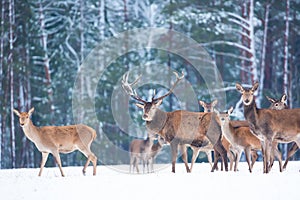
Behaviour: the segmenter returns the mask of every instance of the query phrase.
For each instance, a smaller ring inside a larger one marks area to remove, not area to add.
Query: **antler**
[[[178,73],[174,71],[173,73],[174,73],[176,77],[176,81],[175,82],[169,91],[164,95],[160,97],[156,98],[153,97],[152,100],[152,102],[160,100],[170,95],[171,94],[178,83],[178,82],[184,78],[184,75],[182,71],[182,75],[183,76],[179,77]]]
[[[128,72],[123,75],[122,84],[122,86],[125,92],[134,99],[141,102],[145,103],[148,102],[142,99],[142,98],[138,96],[136,91],[133,88],[132,90],[132,86],[133,86],[140,80],[141,76],[140,74],[139,76],[136,80],[131,83],[128,83],[128,80],[129,72]]]

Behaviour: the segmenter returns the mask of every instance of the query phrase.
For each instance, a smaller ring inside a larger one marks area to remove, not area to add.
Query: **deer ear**
[[[213,112],[216,113],[218,115],[220,115],[220,112],[215,108],[214,107]]]
[[[233,111],[233,107],[231,106],[228,111],[227,113],[230,115]]]
[[[32,107],[28,112],[29,116],[31,116],[34,111],[34,107]]]
[[[251,90],[254,92],[255,91],[258,89],[259,83],[257,81],[253,86]]]
[[[218,102],[217,98],[216,101],[215,99],[212,103],[212,106],[215,107]]]
[[[241,84],[237,83],[236,84],[236,89],[241,93],[245,92],[244,91],[244,89]]]
[[[142,104],[136,103],[135,105],[138,107],[143,109],[144,107],[144,105]]]
[[[271,103],[275,103],[275,99],[271,98],[267,96],[266,97]]]
[[[20,117],[20,112],[18,110],[14,109],[13,110],[13,111],[16,115]]]
[[[287,95],[285,94],[283,94],[281,98],[281,102],[286,103],[287,99]]]
[[[200,100],[199,99],[199,103],[203,108],[205,106],[205,102],[204,102]]]

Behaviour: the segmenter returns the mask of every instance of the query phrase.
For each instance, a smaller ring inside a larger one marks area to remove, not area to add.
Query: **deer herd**
[[[129,173],[139,172],[138,166],[141,160],[143,167],[143,171],[145,174],[146,166],[149,174],[149,164],[152,172],[154,171],[153,166],[155,158],[164,145],[170,145],[171,150],[172,172],[175,172],[175,165],[179,149],[187,172],[192,172],[193,167],[200,151],[205,152],[211,167],[212,172],[218,168],[218,160],[221,159],[221,171],[224,165],[225,171],[228,171],[228,159],[230,164],[229,169],[236,171],[238,170],[238,163],[244,150],[250,173],[258,156],[257,151],[261,151],[263,158],[263,172],[268,174],[276,157],[278,161],[281,173],[286,167],[289,159],[293,156],[300,146],[300,109],[288,109],[286,102],[287,99],[285,94],[278,100],[268,97],[267,98],[272,105],[267,109],[260,109],[256,106],[254,94],[258,87],[258,83],[255,83],[251,88],[247,88],[236,82],[236,90],[240,92],[243,103],[245,121],[231,120],[230,116],[233,111],[233,107],[229,108],[227,112],[219,112],[215,108],[218,102],[217,100],[207,103],[199,100],[199,104],[204,108],[204,112],[193,112],[185,110],[178,110],[170,112],[164,111],[158,108],[162,103],[163,99],[171,94],[176,86],[185,76],[174,73],[177,79],[167,93],[159,97],[154,94],[151,101],[143,100],[132,87],[140,80],[141,76],[131,83],[128,82],[129,76],[129,72],[124,75],[122,81],[122,87],[126,94],[138,102],[135,105],[143,111],[142,118],[145,121],[147,133],[147,139],[134,139],[130,144],[129,150],[130,162]],[[95,130],[88,126],[81,124],[65,126],[52,126],[36,127],[32,122],[30,118],[34,111],[34,107],[27,112],[20,112],[14,108],[13,112],[19,117],[19,122],[26,137],[33,142],[42,155],[42,159],[38,176],[42,176],[41,175],[49,154],[52,154],[60,170],[62,176],[64,176],[59,153],[68,153],[78,150],[88,158],[83,169],[83,174],[86,174],[86,169],[91,161],[93,165],[93,175],[96,175],[97,162],[97,158],[91,150],[91,145],[97,135]],[[289,143],[294,142],[287,155],[287,158],[283,166],[281,153],[278,149],[278,143]],[[191,166],[188,165],[187,156],[187,148],[191,148],[193,154],[191,160]],[[214,164],[212,161],[212,152],[214,152]]]

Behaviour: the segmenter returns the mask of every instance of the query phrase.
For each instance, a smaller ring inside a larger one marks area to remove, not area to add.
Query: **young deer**
[[[258,109],[255,102],[254,92],[258,89],[258,83],[256,83],[250,88],[246,88],[242,87],[238,82],[236,85],[236,89],[242,94],[242,98],[244,106],[244,115],[249,124],[252,133],[260,139],[262,146],[264,165],[263,172],[267,174],[270,170],[271,157],[273,146],[273,142],[289,143],[290,142],[295,141],[299,148],[300,142],[300,109],[286,109],[280,110],[262,109]]]
[[[193,166],[198,156],[201,151],[206,153],[210,165],[213,167],[212,162],[212,157],[211,153],[213,150],[213,146],[209,141],[208,145],[201,147],[196,147],[188,145],[189,146],[190,146],[193,152],[192,157],[191,163],[190,170],[192,173]],[[212,111],[216,105],[218,101],[217,100],[211,101],[213,102],[207,103],[205,102],[200,100],[199,103],[204,109],[204,112],[207,113]]]
[[[87,161],[83,169],[83,174],[85,175],[87,167],[91,161],[93,164],[93,175],[96,175],[97,158],[94,154],[90,149],[91,144],[96,137],[96,131],[90,127],[82,124],[65,126],[50,126],[38,127],[34,126],[30,118],[33,112],[34,112],[34,108],[32,108],[27,112],[20,112],[14,109],[14,113],[19,117],[19,121],[25,135],[28,139],[34,143],[37,148],[42,154],[42,158],[40,170],[38,176],[41,176],[43,169],[48,157],[49,153],[53,155],[57,163],[60,170],[62,177],[64,174],[62,168],[61,161],[59,153],[69,153],[78,150],[82,152],[87,158]]]
[[[255,162],[258,156],[257,153],[258,150],[261,150],[261,145],[260,141],[257,137],[252,134],[249,127],[239,127],[235,128],[232,124],[230,120],[230,115],[233,111],[233,107],[231,107],[227,112],[223,113],[218,113],[218,115],[220,119],[222,127],[222,131],[224,135],[233,146],[237,149],[239,153],[237,154],[234,171],[237,171],[238,164],[241,156],[242,151],[244,151],[249,168],[249,171],[252,172],[252,169]],[[281,156],[279,152],[276,147],[275,152],[275,154],[277,158],[281,161]],[[252,161],[250,165],[250,159],[252,156]]]
[[[190,172],[187,162],[185,145],[189,144],[192,146],[201,147],[208,144],[208,139],[214,146],[215,151],[217,151],[221,154],[225,164],[225,170],[228,171],[227,153],[221,142],[221,128],[216,121],[217,116],[213,113],[189,112],[190,111],[179,110],[171,112],[167,112],[163,111],[158,108],[161,104],[163,99],[171,94],[178,83],[184,76],[183,74],[180,78],[176,72],[175,74],[177,78],[176,81],[168,92],[164,95],[157,98],[153,97],[149,103],[137,95],[136,91],[132,89],[133,84],[128,84],[128,73],[123,76],[122,85],[125,92],[134,99],[141,103],[136,103],[136,106],[143,109],[143,114],[142,118],[146,121],[146,127],[149,133],[158,134],[166,140],[171,145],[172,157],[172,172],[175,172],[175,166],[179,145],[183,153],[182,156],[187,172]],[[138,81],[134,81],[135,84]]]
[[[148,161],[151,151],[153,144],[154,137],[151,135],[152,136],[148,136],[146,140],[138,139],[134,139],[130,144],[129,153],[130,151],[130,168],[129,173],[133,173],[134,172],[134,168],[136,168],[137,173],[139,173],[139,167],[138,169],[139,160],[142,160],[143,166],[143,173],[145,173],[145,167]],[[149,167],[148,169],[148,174],[149,172]]]
[[[201,151],[205,152],[207,156],[209,162],[213,170],[212,157],[211,152],[214,150],[213,146],[209,141],[209,144],[205,146],[201,147],[197,148],[199,147],[190,146],[193,152],[192,157],[190,171],[192,171],[193,167],[194,164],[200,152]],[[230,161],[230,170],[232,170],[232,168],[234,160],[234,155],[231,153],[230,148],[231,145],[230,144],[226,139],[227,138],[222,137],[222,143],[227,152],[227,155]],[[217,104],[218,100],[215,100],[209,103],[207,103],[203,101],[200,100],[199,103],[204,109],[205,114],[206,113],[213,112],[214,108]],[[221,170],[223,170],[223,165],[221,165]],[[218,170],[218,167],[217,166],[214,168]]]
[[[158,136],[157,141],[157,142],[152,145],[151,151],[149,156],[148,157],[147,164],[147,168],[150,163],[151,171],[152,172],[154,172],[154,162],[157,155],[161,150],[162,149],[164,144],[165,144],[165,140],[162,137]]]

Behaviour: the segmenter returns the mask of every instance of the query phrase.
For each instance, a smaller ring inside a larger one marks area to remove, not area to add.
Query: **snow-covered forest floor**
[[[299,199],[300,195],[299,186],[300,170],[300,161],[291,161],[288,165],[286,171],[280,173],[278,169],[278,162],[274,163],[272,171],[268,174],[262,174],[262,162],[257,162],[254,166],[253,174],[249,173],[245,162],[240,163],[238,172],[225,172],[219,171],[211,173],[209,163],[197,163],[194,167],[193,173],[186,174],[184,164],[176,164],[176,174],[171,173],[171,165],[155,165],[156,169],[161,168],[154,173],[137,175],[120,172],[123,170],[128,170],[130,166],[98,166],[97,176],[92,176],[92,169],[90,166],[87,171],[87,177],[81,174],[82,167],[63,167],[66,177],[60,177],[59,168],[45,168],[41,177],[37,176],[39,169],[16,169],[0,170],[0,189],[1,199],[10,200],[12,199],[17,200],[28,199],[32,200],[75,199],[138,199],[142,200],[147,199],[174,199],[178,200],[187,199],[239,199],[248,200],[262,199],[266,200],[287,199]]]

